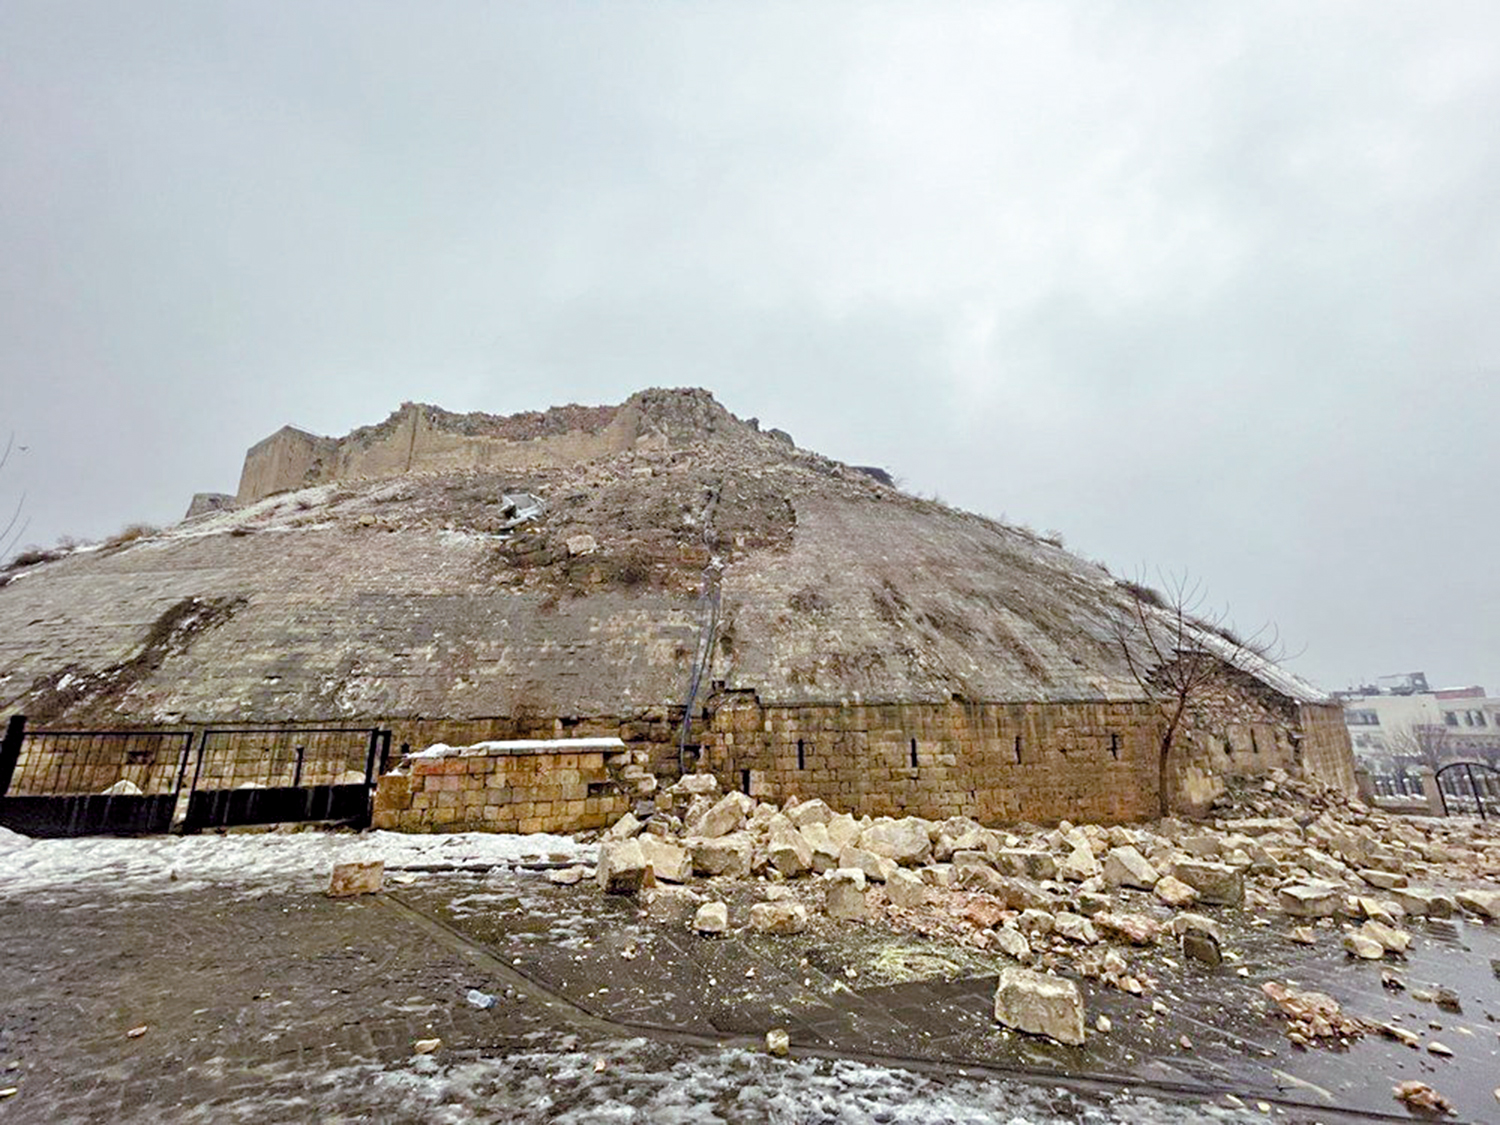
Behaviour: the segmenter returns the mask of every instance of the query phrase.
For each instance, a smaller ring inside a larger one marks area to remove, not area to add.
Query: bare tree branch
[[[1231,686],[1235,672],[1254,675],[1261,665],[1274,664],[1279,658],[1279,637],[1273,629],[1267,641],[1265,625],[1247,641],[1240,639],[1228,625],[1227,611],[1204,610],[1205,594],[1202,584],[1186,575],[1158,575],[1164,592],[1158,592],[1138,581],[1122,583],[1129,600],[1124,613],[1115,619],[1115,640],[1131,676],[1147,699],[1160,709],[1164,722],[1158,757],[1158,797],[1163,816],[1170,810],[1171,755],[1184,721],[1192,714],[1211,711],[1217,690]]]

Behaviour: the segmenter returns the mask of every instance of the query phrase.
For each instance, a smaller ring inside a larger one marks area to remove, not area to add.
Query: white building
[[[1453,759],[1500,760],[1500,697],[1489,696],[1481,686],[1440,689],[1430,689],[1424,673],[1420,672],[1382,678],[1375,684],[1334,693],[1341,702],[1355,753],[1383,772],[1401,759],[1422,760],[1428,764]]]

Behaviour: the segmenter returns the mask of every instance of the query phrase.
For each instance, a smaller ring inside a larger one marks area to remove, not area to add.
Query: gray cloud
[[[696,5],[224,3],[12,3],[0,7],[0,364],[6,425],[28,446],[0,487],[27,490],[33,539],[106,534],[132,519],[173,520],[195,489],[234,487],[244,447],[286,421],[330,433],[378,419],[404,398],[502,412],[566,401],[617,401],[642,385],[708,385],[728,405],[833,456],[889,466],[917,490],[1064,534],[1072,546],[1119,569],[1190,567],[1245,625],[1272,618],[1325,685],[1408,668],[1500,686],[1500,601],[1492,597],[1499,329],[1489,307],[1500,286],[1493,185],[1500,181],[1500,17],[1489,4]]]

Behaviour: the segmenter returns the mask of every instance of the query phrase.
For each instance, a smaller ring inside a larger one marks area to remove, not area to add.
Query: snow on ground
[[[383,860],[388,869],[449,863],[462,866],[503,865],[542,860],[593,862],[597,850],[567,837],[545,834],[464,833],[421,835],[378,831],[362,833],[330,832],[269,833],[131,838],[31,839],[0,828],[0,899],[72,886],[107,886],[115,890],[163,892],[230,884],[259,889],[312,890],[326,884],[332,865],[343,862]]]
[[[516,1125],[547,1122],[563,1125],[808,1125],[1039,1125],[1055,1123],[1162,1125],[1264,1121],[1263,1116],[1218,1106],[1172,1104],[1128,1095],[1093,1104],[1056,1088],[955,1076],[943,1080],[850,1060],[776,1059],[742,1050],[680,1051],[629,1039],[590,1053],[540,1041],[537,1050],[445,1063],[440,1056],[422,1056],[392,1067],[357,1066],[331,1072],[323,1080],[345,1110],[352,1095],[373,1118],[452,1124],[503,1121]],[[259,1105],[214,1106],[219,1118],[253,1119],[274,1107],[274,1095]]]

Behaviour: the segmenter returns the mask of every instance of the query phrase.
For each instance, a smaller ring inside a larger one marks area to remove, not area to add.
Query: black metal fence
[[[362,826],[369,822],[372,789],[389,753],[391,732],[378,729],[318,728],[297,729],[263,728],[255,729],[211,729],[201,732],[183,829],[190,832],[209,827],[319,820],[349,821]]]
[[[185,731],[26,731],[23,717],[11,719],[0,752],[0,825],[32,836],[124,835],[166,832],[171,826],[194,736]]]
[[[217,728],[200,731],[65,731],[27,730],[23,716],[10,719],[0,749],[0,825],[33,836],[123,835],[166,832],[176,823],[189,832],[208,828],[293,821],[340,821],[363,827],[369,823],[374,785],[389,756],[391,734],[378,728]]]
[[[1476,814],[1483,820],[1500,811],[1500,772],[1483,763],[1463,761],[1450,763],[1437,770],[1436,777],[1445,815],[1456,813]]]

